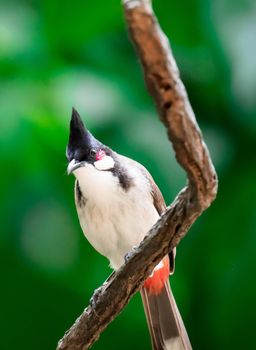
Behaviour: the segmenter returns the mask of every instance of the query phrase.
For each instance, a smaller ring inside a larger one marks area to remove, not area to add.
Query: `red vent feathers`
[[[167,256],[162,260],[160,262],[155,268],[152,273],[144,283],[144,287],[149,290],[149,294],[157,295],[160,294],[163,288],[166,281],[169,277],[170,272],[169,261],[169,257]]]

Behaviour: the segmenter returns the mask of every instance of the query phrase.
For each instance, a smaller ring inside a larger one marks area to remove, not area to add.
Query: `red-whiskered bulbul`
[[[135,161],[117,153],[97,140],[85,127],[77,111],[73,108],[70,126],[70,135],[66,153],[69,164],[67,171],[74,174],[76,178],[75,185],[75,202],[81,227],[85,236],[96,250],[109,259],[111,267],[116,271],[124,262],[126,254],[130,252],[133,247],[139,244],[164,211],[166,207],[162,194],[149,173],[143,166]],[[170,255],[165,257],[155,268],[142,287],[141,294],[151,337],[153,349],[158,350],[177,350],[192,349],[181,317],[172,294],[169,282],[169,274],[174,272],[174,250]]]

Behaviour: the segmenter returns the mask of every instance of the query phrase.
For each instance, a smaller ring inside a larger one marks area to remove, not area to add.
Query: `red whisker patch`
[[[106,154],[103,150],[99,150],[96,155],[96,159],[97,161],[103,159],[104,158]]]

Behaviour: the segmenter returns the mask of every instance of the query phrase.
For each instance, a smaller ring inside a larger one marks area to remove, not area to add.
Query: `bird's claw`
[[[134,253],[137,247],[138,246],[133,246],[131,250],[127,253],[125,254],[124,259],[125,263],[127,263],[127,262]]]
[[[95,290],[91,298],[90,299],[90,304],[94,309],[99,298],[102,291],[102,288],[101,287],[96,289]]]

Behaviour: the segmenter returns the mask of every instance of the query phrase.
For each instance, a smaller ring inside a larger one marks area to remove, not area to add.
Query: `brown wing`
[[[163,196],[160,190],[153,179],[151,175],[145,167],[139,163],[129,158],[122,156],[121,157],[125,158],[126,162],[131,164],[129,165],[131,166],[135,166],[139,168],[143,174],[147,179],[150,185],[151,193],[153,201],[153,205],[154,205],[160,217],[165,212],[166,208],[166,204],[164,200]],[[170,273],[172,274],[174,273],[175,265],[175,261],[176,249],[175,247],[171,253],[169,253],[170,265]]]
[[[159,215],[161,215],[165,212],[166,208],[166,204],[164,200],[163,196],[160,190],[154,181],[152,177],[148,171],[144,168],[143,171],[144,171],[144,175],[147,177],[150,184],[151,190],[151,194],[153,199],[153,203]]]
[[[163,196],[160,190],[154,181],[152,176],[150,174],[145,167],[141,166],[144,176],[146,176],[150,184],[151,190],[151,194],[153,199],[153,203],[157,211],[160,216],[166,211],[166,204],[164,200]],[[170,265],[170,274],[173,274],[175,269],[175,260],[176,248],[169,253]]]

